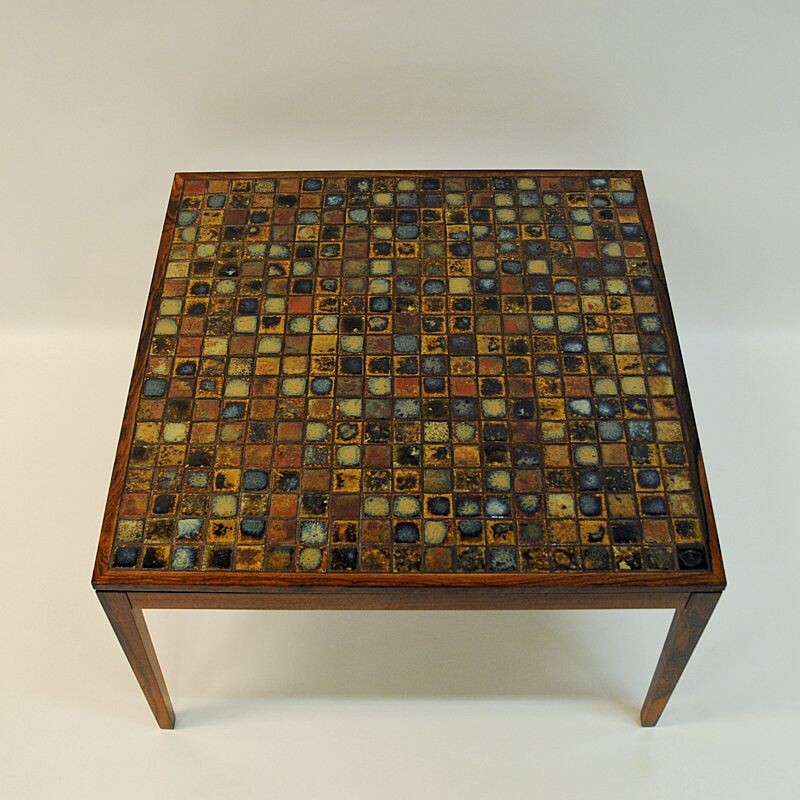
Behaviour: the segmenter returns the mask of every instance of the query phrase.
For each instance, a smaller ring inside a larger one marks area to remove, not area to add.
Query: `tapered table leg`
[[[686,606],[676,611],[649,689],[641,711],[641,725],[649,727],[657,723],[719,599],[721,592],[698,592],[690,595]]]
[[[153,645],[141,610],[133,608],[126,592],[98,591],[98,597],[104,609],[147,700],[159,726],[166,729],[174,728],[175,716],[162,673],[156,657]]]

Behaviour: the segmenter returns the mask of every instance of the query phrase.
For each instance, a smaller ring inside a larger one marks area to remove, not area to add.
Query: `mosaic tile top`
[[[709,552],[692,446],[674,382],[677,359],[662,282],[643,219],[643,190],[633,173],[438,173],[378,174],[307,173],[185,179],[165,231],[172,239],[157,268],[142,374],[135,388],[132,435],[115,515],[109,567],[112,571],[255,571],[277,573],[521,573],[709,570]]]

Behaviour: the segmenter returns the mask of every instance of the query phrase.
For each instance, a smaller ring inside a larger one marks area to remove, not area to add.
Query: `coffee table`
[[[656,724],[725,586],[724,570],[686,380],[643,179],[638,171],[503,171],[196,173],[175,175],[140,339],[94,568],[93,585],[160,727],[174,727],[174,713],[141,610],[148,608],[298,609],[497,609],[674,608],[674,618],[641,713],[642,725]]]

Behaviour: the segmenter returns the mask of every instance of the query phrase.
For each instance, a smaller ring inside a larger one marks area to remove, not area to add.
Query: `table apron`
[[[530,592],[502,590],[492,592],[486,588],[460,590],[456,588],[439,589],[427,588],[398,590],[365,588],[329,591],[320,590],[252,592],[208,592],[172,591],[166,592],[126,591],[132,608],[155,609],[300,610],[515,610],[536,609],[567,610],[571,609],[684,608],[692,592],[659,591],[587,592]]]

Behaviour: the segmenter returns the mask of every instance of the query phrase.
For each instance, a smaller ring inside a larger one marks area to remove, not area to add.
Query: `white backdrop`
[[[37,4],[0,0],[0,226],[3,238],[0,302],[0,483],[2,578],[0,582],[0,793],[10,798],[67,797],[381,797],[458,798],[553,796],[705,798],[793,797],[800,791],[795,742],[798,724],[797,469],[800,374],[796,232],[800,120],[796,38],[800,16],[795,3],[497,2],[111,3]],[[88,583],[141,318],[173,171],[181,169],[502,168],[642,168],[652,206],[686,362],[730,584],[658,728],[642,731],[635,720],[668,625],[669,612],[314,613],[152,612],[152,630],[179,718],[179,731],[158,731]]]

